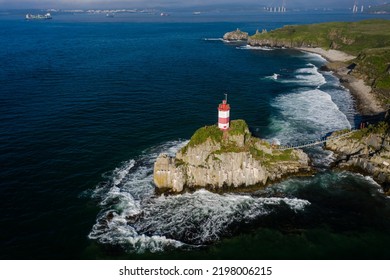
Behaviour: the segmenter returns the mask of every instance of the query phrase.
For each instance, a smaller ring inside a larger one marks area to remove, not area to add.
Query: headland
[[[335,22],[305,25],[289,25],[269,32],[264,30],[248,37],[247,43],[252,46],[261,46],[279,48],[292,48],[321,55],[330,62],[322,70],[332,71],[340,80],[343,86],[349,89],[351,93],[356,99],[358,111],[363,115],[374,115],[385,111],[390,103],[390,21],[376,19],[357,22]],[[235,36],[230,33],[232,40]]]

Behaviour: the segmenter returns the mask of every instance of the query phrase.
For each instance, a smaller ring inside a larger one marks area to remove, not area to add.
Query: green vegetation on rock
[[[390,20],[372,19],[374,20],[365,20],[357,22],[333,22],[305,25],[290,25],[265,33],[258,33],[250,37],[251,40],[270,40],[275,41],[296,47],[320,47],[326,49],[337,49],[354,55],[358,55],[362,51],[366,49],[386,47],[390,45]]]
[[[199,129],[194,133],[189,142],[188,146],[192,147],[204,143],[208,139],[210,139],[216,143],[222,142],[223,136],[223,132],[219,129],[217,125],[213,125],[209,126],[205,126]],[[248,126],[244,120],[234,120],[230,122],[229,135],[245,135],[249,133]]]
[[[263,164],[268,166],[275,163],[280,162],[286,161],[297,160],[296,156],[294,156],[293,151],[293,149],[281,151],[276,150],[272,150],[271,153],[267,153],[265,150],[261,150],[254,147],[250,147],[250,152],[253,157],[257,160],[261,161]]]
[[[357,65],[356,69],[360,76],[370,84],[375,90],[380,92],[385,91],[390,89],[390,47],[382,47],[384,48],[369,49],[363,50],[354,61]]]
[[[368,127],[358,130],[351,134],[348,138],[350,139],[361,140],[365,137],[374,134],[383,135],[387,133],[389,129],[389,124],[386,122],[381,122],[375,125],[369,125]]]
[[[218,127],[217,125],[213,125],[211,126],[205,126],[201,128],[200,128],[195,132],[191,138],[189,143],[188,144],[189,147],[191,147],[204,143],[207,139],[211,139],[215,142],[220,142],[222,141],[223,133]]]
[[[333,22],[305,25],[291,25],[265,33],[257,33],[249,38],[248,43],[252,45],[266,45],[274,47],[318,47],[328,50],[330,49],[339,50],[358,57],[350,61],[353,71],[353,75],[364,80],[369,85],[370,85],[383,103],[389,103],[390,97],[390,20],[376,19],[370,19],[357,22]]]
[[[280,151],[271,149],[271,145],[266,141],[253,137],[252,137],[247,124],[244,120],[239,119],[237,120],[232,120],[226,137],[224,137],[223,132],[215,125],[209,126],[205,126],[197,130],[191,138],[187,146],[186,145],[183,149],[184,154],[189,147],[194,147],[203,143],[209,139],[214,143],[219,143],[221,148],[211,153],[211,155],[215,157],[224,153],[231,153],[250,152],[254,158],[261,161],[266,164],[270,164],[281,161],[287,161],[296,159],[291,150]]]
[[[237,119],[239,120],[235,120],[231,121],[229,130],[229,134],[232,135],[243,135],[248,134],[249,129],[247,123],[243,120],[241,119]]]

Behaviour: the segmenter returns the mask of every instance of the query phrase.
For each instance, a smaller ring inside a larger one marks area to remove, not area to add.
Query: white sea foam
[[[155,252],[174,248],[192,246],[199,246],[213,242],[230,233],[234,225],[249,223],[282,207],[286,207],[295,212],[302,211],[306,206],[310,205],[310,201],[293,198],[271,198],[253,197],[249,195],[228,194],[220,195],[203,190],[199,190],[195,192],[169,196],[162,195],[157,197],[154,193],[154,186],[152,182],[153,168],[153,162],[160,152],[167,152],[172,155],[188,141],[175,141],[166,143],[148,150],[138,158],[127,161],[120,167],[115,169],[110,176],[106,176],[107,181],[99,185],[95,190],[93,196],[97,199],[102,209],[88,237],[101,243],[105,243],[121,245],[131,251],[140,253],[147,251]]]
[[[383,191],[381,185],[376,182],[371,176],[364,176],[365,180],[366,180],[371,183],[371,184],[376,186],[382,191]]]
[[[118,168],[115,169],[113,173],[113,178],[112,176],[114,186],[116,186],[120,184],[126,176],[129,173],[130,169],[134,167],[135,161],[133,160],[129,160],[129,161],[125,163],[122,167]]]
[[[298,84],[304,86],[313,86],[318,87],[326,83],[325,77],[319,72],[317,67],[314,65],[310,63],[309,63],[303,68],[297,69],[294,73],[294,77],[290,77],[285,79],[280,79],[279,81],[283,83],[293,83]]]
[[[324,57],[319,54],[308,52],[304,52],[306,57],[311,61],[316,61],[322,63],[328,62],[327,61]]]
[[[279,114],[275,116],[271,119],[271,129],[275,132],[268,138],[276,138],[281,140],[282,144],[308,141],[312,140],[316,140],[323,136],[329,132],[346,128],[352,128],[345,114],[339,110],[337,106],[332,100],[329,94],[318,89],[315,89],[282,95],[275,98],[272,106],[278,109]]]
[[[142,221],[137,225],[137,229],[143,232],[152,232],[160,234],[164,236],[170,236],[191,244],[202,244],[215,241],[228,232],[231,226],[236,223],[248,223],[272,212],[276,206],[287,205],[292,211],[299,211],[311,203],[305,200],[284,198],[257,198],[246,195],[241,195],[231,194],[221,195],[209,192],[205,190],[200,190],[193,193],[173,196],[161,196],[151,200],[143,206],[144,215]]]
[[[275,49],[269,47],[265,47],[255,46],[246,45],[244,46],[240,46],[236,47],[236,49],[247,50],[254,50],[271,51]]]

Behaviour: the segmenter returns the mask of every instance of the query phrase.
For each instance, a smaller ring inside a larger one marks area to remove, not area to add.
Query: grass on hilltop
[[[358,57],[350,62],[356,64],[353,74],[364,80],[378,95],[382,103],[388,103],[390,99],[390,20],[378,19],[371,19],[357,22],[333,22],[305,25],[291,25],[265,33],[258,33],[252,36],[251,39],[260,40],[271,40],[279,45],[295,47],[319,47],[326,50],[331,49],[336,49]]]
[[[265,33],[259,33],[252,36],[253,39],[262,39],[285,40],[299,44],[304,43],[308,45],[320,47],[326,49],[334,48],[357,56],[362,50],[370,48],[378,48],[390,46],[390,20],[373,19],[356,22],[332,22],[316,24],[302,25],[290,25]]]

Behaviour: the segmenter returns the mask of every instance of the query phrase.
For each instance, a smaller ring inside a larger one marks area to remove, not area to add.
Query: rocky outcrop
[[[237,30],[235,31],[230,32],[226,33],[223,37],[224,40],[231,41],[246,41],[248,38],[248,33],[242,31],[237,28]]]
[[[357,131],[345,138],[328,141],[326,145],[326,148],[334,152],[337,156],[336,165],[341,168],[352,169],[356,169],[372,176],[376,181],[384,186],[387,191],[390,184],[390,140],[389,127],[387,123],[383,122],[375,126],[371,126]]]
[[[219,189],[225,187],[244,187],[256,185],[263,185],[291,174],[301,174],[310,172],[309,158],[302,150],[294,150],[280,151],[272,148],[269,143],[252,136],[245,122],[241,120],[231,121],[231,129],[225,135],[215,126],[201,128],[193,135],[189,143],[173,157],[163,154],[158,157],[154,166],[154,181],[156,186],[161,189],[168,189],[174,192],[181,192],[184,188],[207,187],[214,189]]]
[[[320,46],[315,42],[291,40],[287,39],[265,38],[263,39],[255,37],[249,37],[248,40],[248,44],[252,46],[260,46],[276,48],[315,48]]]

